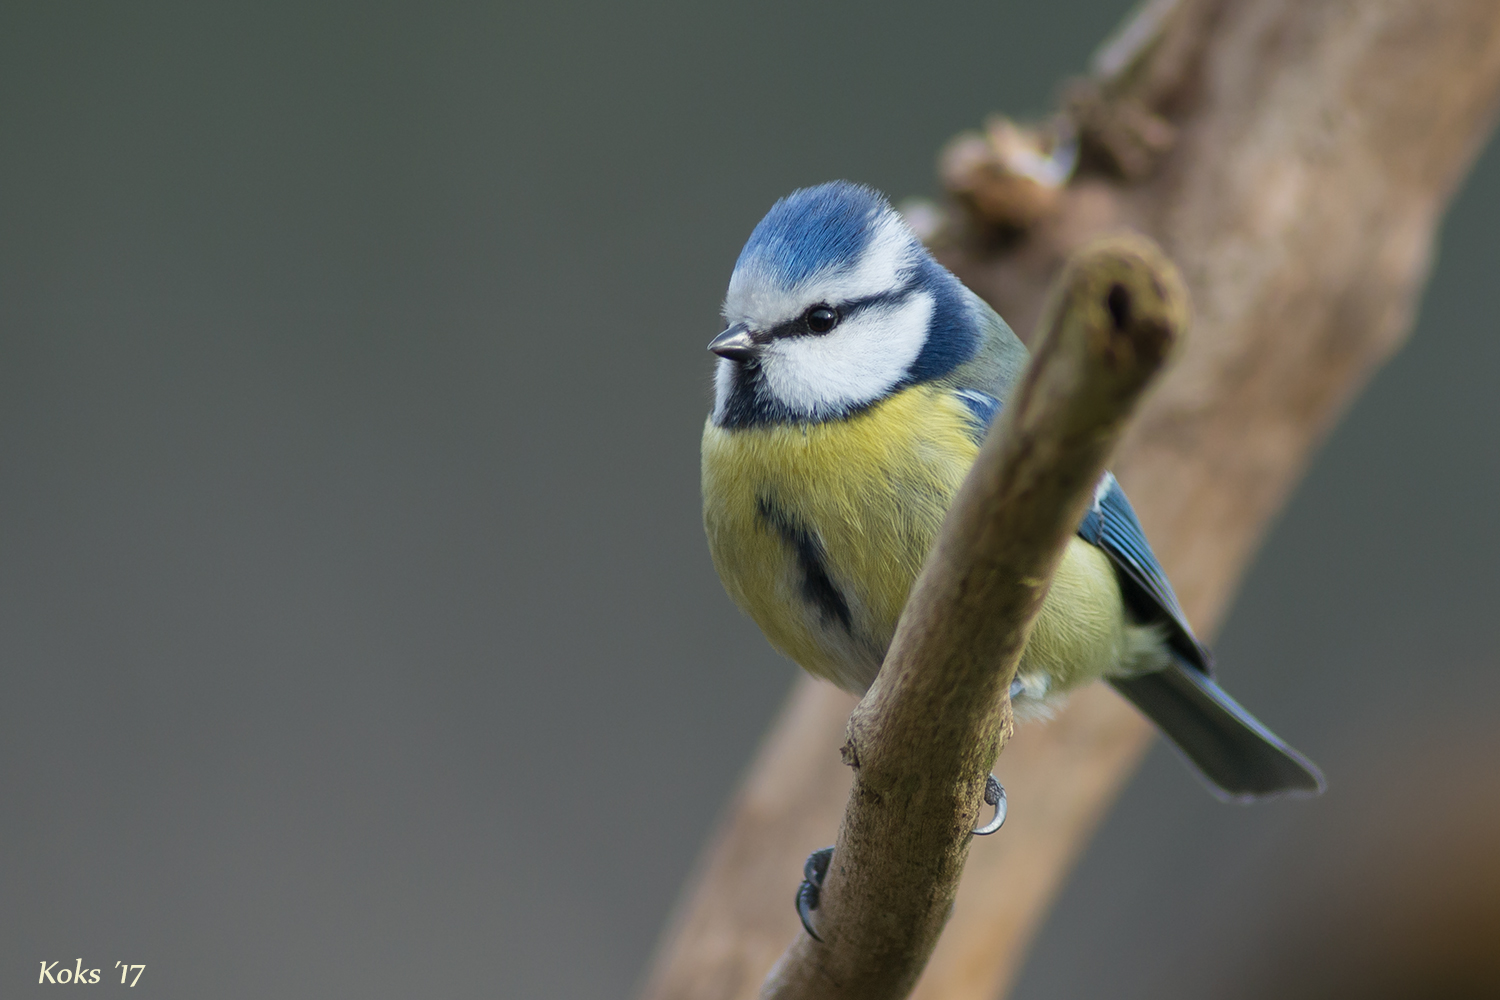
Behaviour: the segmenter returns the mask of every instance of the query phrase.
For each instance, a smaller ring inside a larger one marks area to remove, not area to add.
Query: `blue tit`
[[[701,440],[704,521],[714,564],[731,599],[756,622],[774,647],[811,673],[858,695],[869,687],[883,662],[909,591],[988,429],[1027,363],[1027,350],[997,313],[937,262],[882,195],[864,186],[835,182],[796,191],[775,204],[751,234],[734,267],[723,308],[727,328],[708,346],[717,355],[714,404]],[[1150,718],[1223,799],[1239,801],[1323,790],[1320,771],[1237,704],[1212,680],[1210,652],[1196,639],[1123,491],[1106,472],[1059,566],[1018,667],[1011,695],[1017,718],[1045,716],[1070,690],[1105,679]]]

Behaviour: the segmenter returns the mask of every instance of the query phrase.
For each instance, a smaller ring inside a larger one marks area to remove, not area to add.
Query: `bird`
[[[877,190],[846,180],[796,190],[775,203],[753,230],[732,270],[722,310],[725,327],[707,346],[716,355],[713,401],[700,446],[703,519],[713,563],[730,598],[757,624],[772,646],[811,674],[859,696],[869,688],[881,667],[912,585],[984,437],[1029,361],[1027,349],[997,312],[936,260],[897,210]],[[1191,627],[1126,495],[1112,474],[1105,472],[1055,574],[1008,691],[1018,720],[1048,717],[1080,685],[1103,679],[1146,714],[1221,800],[1244,802],[1323,791],[1320,770],[1233,700],[1214,680],[1212,655]],[[809,858],[798,899],[805,927],[829,859],[824,851]],[[991,832],[1003,818],[1004,792],[991,776],[985,799],[997,807],[997,820],[975,833]]]

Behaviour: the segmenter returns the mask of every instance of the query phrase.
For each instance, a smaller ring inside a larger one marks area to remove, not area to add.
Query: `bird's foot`
[[[995,811],[991,821],[983,826],[973,830],[973,836],[986,836],[994,833],[1000,829],[1006,819],[1007,809],[1007,800],[1005,790],[992,773],[987,778],[983,797],[985,803],[994,807]]]
[[[814,940],[823,941],[813,926],[813,914],[819,907],[822,886],[826,879],[835,847],[828,847],[809,854],[804,864],[804,878],[797,890],[795,898],[796,909],[803,927]],[[1005,821],[1007,809],[1006,793],[999,781],[992,774],[987,776],[983,801],[995,809],[994,815],[989,823],[972,831],[975,836],[986,836],[999,830]]]
[[[826,878],[834,850],[833,846],[815,851],[809,855],[804,864],[804,879],[799,886],[795,898],[796,908],[803,927],[814,940],[823,941],[812,925],[812,913],[819,907],[821,889]]]

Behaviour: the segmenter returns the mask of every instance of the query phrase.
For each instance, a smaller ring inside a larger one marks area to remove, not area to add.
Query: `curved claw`
[[[804,880],[800,883],[795,898],[796,908],[803,927],[812,938],[821,943],[822,939],[812,927],[812,912],[819,907],[821,887],[826,878],[834,848],[828,847],[810,854],[804,864]]]
[[[1007,798],[1004,788],[992,774],[987,776],[984,794],[984,801],[995,808],[995,812],[990,822],[972,831],[974,836],[986,836],[994,833],[1000,829],[1006,819],[1007,811]]]
[[[818,905],[820,892],[818,887],[807,881],[803,881],[799,886],[796,896],[796,907],[802,926],[808,935],[821,943],[822,939],[814,929],[812,923],[812,911],[816,909]]]

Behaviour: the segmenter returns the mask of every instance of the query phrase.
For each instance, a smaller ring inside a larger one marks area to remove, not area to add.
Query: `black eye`
[[[815,334],[825,334],[832,330],[839,320],[838,313],[833,309],[825,305],[819,305],[811,308],[804,314],[804,319],[809,331]]]

